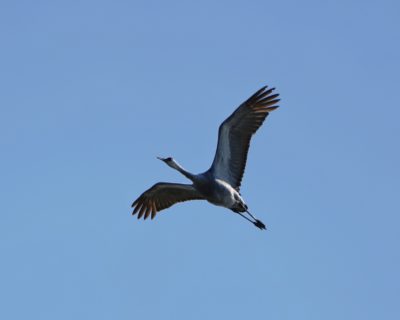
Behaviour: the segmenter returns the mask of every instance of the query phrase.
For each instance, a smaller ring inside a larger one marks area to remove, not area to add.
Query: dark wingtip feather
[[[270,106],[272,107],[268,107],[266,110],[266,111],[271,112],[277,109],[278,108],[280,107],[278,106]]]
[[[276,88],[271,88],[267,90],[265,90],[269,87],[267,85],[259,90],[249,98],[246,102],[252,104],[258,104],[263,103],[267,101],[271,100],[279,96],[279,94],[272,94],[275,89]]]
[[[140,209],[138,216],[138,220],[139,219],[142,217],[146,210],[146,206],[147,205],[143,204]]]
[[[268,88],[267,84],[266,86],[264,86],[261,88],[256,92],[249,98],[248,99],[247,101],[251,101],[257,98],[262,94],[264,94],[264,91]]]
[[[142,203],[138,203],[135,208],[133,214],[136,214],[142,206]]]
[[[275,94],[274,94],[270,96],[268,96],[268,99],[274,99],[279,96],[279,93]]]
[[[272,100],[264,101],[258,105],[258,108],[264,108],[268,107],[273,106],[281,100],[279,99],[274,99],[276,100]]]
[[[157,208],[155,202],[153,202],[153,206],[151,214],[151,219],[153,220],[157,213]]]
[[[146,220],[149,216],[151,212],[152,208],[151,209],[151,204],[149,203],[146,209],[144,216],[144,220]]]

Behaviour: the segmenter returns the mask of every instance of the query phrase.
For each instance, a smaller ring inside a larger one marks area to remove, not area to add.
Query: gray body
[[[206,173],[195,175],[192,180],[194,188],[203,196],[205,200],[215,205],[231,209],[235,211],[242,209],[245,209],[239,212],[245,211],[246,206],[239,192],[234,189],[230,184],[220,179],[214,177],[211,172],[206,172]]]

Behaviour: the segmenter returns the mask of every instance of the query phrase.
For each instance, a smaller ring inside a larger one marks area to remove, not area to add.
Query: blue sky
[[[400,318],[399,184],[400,179],[399,124],[400,49],[398,40],[400,4],[393,1],[124,1],[0,1],[0,165],[1,214],[0,219],[0,318],[7,319],[385,319]],[[254,138],[241,191],[252,212],[268,225],[268,231],[262,232],[229,211],[203,202],[182,203],[159,214],[154,221],[139,221],[130,216],[130,203],[143,191],[158,181],[186,182],[184,178],[157,160],[155,156],[172,156],[192,172],[204,172],[212,162],[219,124],[248,96],[265,84],[276,87],[282,98],[281,108],[272,114]]]

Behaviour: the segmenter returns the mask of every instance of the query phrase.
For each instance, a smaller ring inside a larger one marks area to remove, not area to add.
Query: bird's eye
[[[172,159],[173,158],[170,157],[166,158],[166,161],[172,161]]]

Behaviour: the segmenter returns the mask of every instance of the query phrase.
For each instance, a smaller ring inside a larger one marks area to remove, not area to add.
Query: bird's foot
[[[265,230],[266,228],[265,224],[259,220],[257,218],[255,222],[253,222],[255,226],[259,228],[261,230]]]

